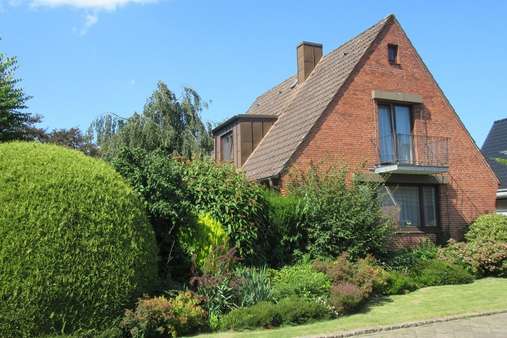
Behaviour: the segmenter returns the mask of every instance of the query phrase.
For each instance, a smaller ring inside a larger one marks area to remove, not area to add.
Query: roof
[[[502,158],[507,159],[507,118],[501,120],[495,121],[482,147],[482,152],[485,157],[500,181],[500,189],[507,189],[507,165],[501,164],[496,161],[496,158]]]
[[[321,59],[306,80],[302,83],[296,83],[296,76],[292,76],[256,99],[247,113],[252,114],[271,114],[280,116],[244,164],[243,168],[248,178],[257,180],[277,176],[284,170],[293,155],[312,129],[339,90],[345,83],[377,37],[388,23],[394,20],[394,16],[390,15],[354,38],[328,54]]]

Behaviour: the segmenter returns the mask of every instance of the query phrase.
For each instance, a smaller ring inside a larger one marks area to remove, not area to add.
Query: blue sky
[[[33,96],[28,111],[44,115],[43,127],[51,128],[67,128],[76,126],[85,129],[94,118],[105,112],[112,112],[126,117],[140,110],[160,79],[178,94],[185,85],[196,89],[211,105],[203,114],[204,120],[219,122],[234,114],[244,112],[255,97],[295,72],[296,64],[295,49],[300,40],[323,42],[325,54],[390,13],[395,14],[478,144],[482,144],[493,121],[507,116],[507,109],[504,104],[507,85],[507,1],[381,1],[377,0],[349,1],[220,1],[168,0],[0,0],[0,51],[18,57],[20,66],[18,74],[27,93]]]

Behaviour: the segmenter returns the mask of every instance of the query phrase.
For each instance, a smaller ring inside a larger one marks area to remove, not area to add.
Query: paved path
[[[389,331],[380,332],[372,334],[358,336],[356,337],[395,338],[491,338],[507,338],[507,313],[503,313],[494,315],[456,320],[445,322],[430,324],[422,326],[410,328],[406,328]]]

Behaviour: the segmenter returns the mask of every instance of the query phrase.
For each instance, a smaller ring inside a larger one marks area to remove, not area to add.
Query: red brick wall
[[[495,211],[495,194],[498,184],[496,178],[471,138],[413,48],[396,21],[388,27],[376,43],[371,53],[343,90],[335,99],[305,142],[291,160],[288,170],[284,172],[281,180],[283,188],[288,179],[290,170],[295,168],[304,170],[310,163],[322,161],[346,163],[349,167],[358,168],[363,164],[368,168],[372,168],[377,162],[378,154],[376,149],[377,121],[376,103],[372,98],[372,90],[396,91],[421,95],[424,103],[415,112],[414,133],[420,135],[449,137],[449,173],[445,175],[450,183],[440,188],[440,218],[443,231],[452,238],[461,239],[467,225],[480,214]],[[399,66],[389,64],[387,57],[387,46],[390,42],[398,45]],[[400,241],[411,241],[405,237],[413,238],[417,235],[404,235]]]

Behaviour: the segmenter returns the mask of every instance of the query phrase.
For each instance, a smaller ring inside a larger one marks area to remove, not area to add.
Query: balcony
[[[394,134],[381,137],[378,139],[377,146],[379,157],[379,161],[375,168],[375,173],[381,174],[385,173],[398,174],[408,174],[427,175],[444,173],[448,171],[448,138],[444,137],[436,137],[408,134]]]

